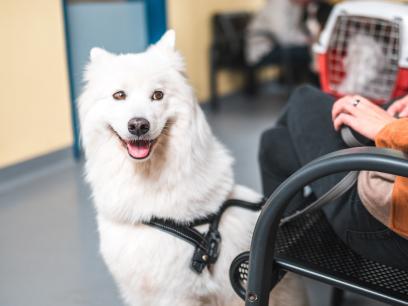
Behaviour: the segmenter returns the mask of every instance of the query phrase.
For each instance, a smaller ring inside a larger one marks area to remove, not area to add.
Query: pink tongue
[[[137,143],[139,144],[131,143],[127,143],[127,149],[129,154],[134,158],[140,159],[145,157],[148,156],[150,150],[150,146],[147,142],[145,143]]]

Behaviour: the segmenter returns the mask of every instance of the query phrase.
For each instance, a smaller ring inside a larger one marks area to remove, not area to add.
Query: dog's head
[[[103,147],[98,149],[104,150],[103,146],[115,145],[130,158],[141,163],[151,158],[160,149],[156,148],[165,146],[172,129],[181,128],[184,121],[190,120],[191,114],[194,110],[195,100],[193,92],[184,75],[184,63],[182,58],[175,48],[175,34],[173,30],[168,30],[156,44],[149,47],[145,52],[134,54],[124,54],[116,55],[99,48],[91,49],[90,62],[85,73],[85,89],[79,100],[79,105],[84,145],[86,150],[93,150],[92,146]]]

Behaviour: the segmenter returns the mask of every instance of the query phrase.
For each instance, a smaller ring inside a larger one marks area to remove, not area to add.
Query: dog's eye
[[[125,100],[126,98],[127,97],[125,92],[123,91],[117,91],[119,92],[115,92],[113,95],[113,98],[116,100]]]
[[[162,100],[164,95],[165,94],[161,91],[157,90],[153,92],[151,99],[154,100]]]

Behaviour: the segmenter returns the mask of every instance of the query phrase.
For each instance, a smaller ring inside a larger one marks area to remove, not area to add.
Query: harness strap
[[[280,220],[280,225],[290,222],[310,212],[320,208],[325,205],[339,198],[352,188],[357,181],[358,175],[358,171],[350,171],[345,177],[329,190],[319,198],[313,202],[303,209],[299,210],[292,214]]]
[[[203,235],[193,227],[178,224],[172,220],[155,218],[148,222],[144,224],[146,224],[164,231],[184,240],[189,243],[204,250],[206,250],[208,247],[207,243]]]
[[[359,172],[357,171],[351,171],[340,181],[318,199],[310,204],[302,210],[299,210],[292,214],[280,220],[280,225],[282,225],[292,221],[302,216],[307,213],[320,208],[325,205],[341,197],[353,187],[357,181]],[[344,143],[350,147],[354,147],[365,146],[354,135],[349,127],[343,126],[341,129],[341,136]]]
[[[259,203],[253,203],[234,199],[230,199],[225,201],[217,213],[209,215],[205,218],[197,219],[187,223],[178,223],[174,220],[170,219],[163,219],[155,217],[143,224],[151,226],[175,236],[189,243],[195,247],[195,249],[191,263],[191,267],[195,272],[199,274],[207,267],[217,261],[220,250],[221,236],[218,230],[219,223],[224,212],[230,207],[238,207],[254,211],[259,211],[265,202],[264,200]],[[205,233],[201,233],[193,227],[205,224],[209,224],[209,230]]]

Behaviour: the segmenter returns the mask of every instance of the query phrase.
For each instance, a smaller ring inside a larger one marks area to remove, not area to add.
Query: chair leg
[[[282,50],[283,54],[282,55],[282,70],[285,80],[286,84],[291,88],[293,87],[295,83],[294,79],[293,68],[291,60],[291,56],[289,52],[289,50]]]
[[[256,69],[253,67],[246,67],[245,70],[246,78],[245,91],[248,95],[253,96],[257,93],[257,84]]]
[[[332,290],[331,295],[330,306],[340,306],[343,304],[344,298],[345,293],[344,290],[337,288],[333,287]]]
[[[213,111],[217,110],[219,107],[218,95],[217,90],[217,66],[213,58],[213,55],[211,51],[210,58],[210,101],[211,107]]]

